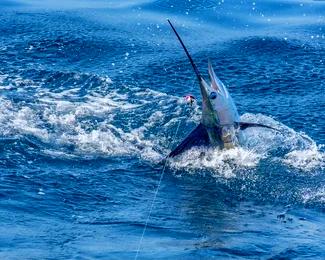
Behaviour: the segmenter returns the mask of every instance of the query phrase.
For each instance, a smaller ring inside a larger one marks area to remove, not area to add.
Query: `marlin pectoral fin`
[[[283,131],[280,130],[266,125],[256,123],[252,123],[240,122],[239,125],[240,125],[240,129],[243,130],[244,130],[249,127],[262,127],[274,130],[283,134]],[[297,133],[299,136],[310,144],[313,144],[313,142],[310,138],[298,133]]]
[[[201,124],[199,124],[180,144],[167,156],[169,157],[173,157],[195,146],[201,146],[208,145],[209,143],[209,138],[208,133],[204,126]]]
[[[244,130],[250,127],[261,127],[271,129],[276,131],[281,132],[279,129],[273,128],[273,127],[262,124],[256,123],[240,122],[239,123],[240,129],[243,130]]]

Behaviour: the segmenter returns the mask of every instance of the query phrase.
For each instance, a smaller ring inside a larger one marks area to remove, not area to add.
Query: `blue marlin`
[[[183,42],[170,20],[167,20],[183,48],[195,72],[199,85],[202,98],[202,115],[200,124],[167,156],[169,157],[173,157],[195,146],[204,146],[217,147],[220,149],[229,149],[240,146],[243,141],[243,136],[242,131],[250,127],[262,127],[278,131],[280,131],[272,127],[266,125],[255,123],[241,122],[236,106],[226,87],[216,75],[210,61],[208,63],[208,69],[210,81],[209,85],[201,75],[198,69]]]

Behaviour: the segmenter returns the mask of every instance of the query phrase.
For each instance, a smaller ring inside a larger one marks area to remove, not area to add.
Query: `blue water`
[[[80,1],[1,0],[0,6],[0,259],[134,259],[139,248],[138,259],[325,259],[325,90],[325,1],[296,0],[233,1],[192,0]],[[168,162],[141,245],[141,237],[162,171],[161,161],[200,120],[200,102],[191,107],[183,101],[183,95],[192,94],[200,100],[199,89],[189,62],[167,23],[166,18],[171,19],[183,38],[200,70],[206,77],[208,57],[212,60],[217,74],[227,85],[244,121],[264,123],[282,129],[283,135],[264,129],[245,129],[246,142],[243,147],[227,151],[206,150],[204,156],[199,156],[202,150],[194,149]]]

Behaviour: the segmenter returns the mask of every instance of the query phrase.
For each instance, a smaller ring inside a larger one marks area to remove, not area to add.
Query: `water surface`
[[[155,1],[151,0],[127,1],[41,1],[37,0],[19,1],[6,0],[0,3],[0,219],[0,259],[134,259],[139,248],[138,259],[324,259],[325,207],[325,120],[325,64],[325,3],[321,1],[294,1],[278,0],[256,1]],[[267,124],[282,129],[283,135],[264,129],[246,129],[245,133],[247,141],[241,148],[227,151],[205,150],[205,156],[200,156],[202,150],[194,149],[168,162],[141,245],[140,240],[162,171],[161,161],[195,126],[200,119],[200,96],[194,73],[166,21],[167,17],[174,22],[202,73],[207,77],[207,62],[210,57],[218,75],[227,86],[238,107],[242,120]],[[190,93],[199,99],[199,103],[190,108],[184,101],[183,96]]]

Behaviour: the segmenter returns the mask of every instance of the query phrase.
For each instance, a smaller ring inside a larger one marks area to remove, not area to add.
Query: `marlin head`
[[[202,98],[202,116],[201,123],[208,129],[210,140],[213,144],[216,137],[219,141],[219,145],[225,148],[233,148],[239,144],[239,128],[238,130],[239,115],[236,107],[226,87],[216,75],[209,60],[209,67],[210,84],[208,84],[202,79],[200,83],[200,86]],[[212,132],[215,134],[209,133],[209,128],[212,128]]]
[[[235,123],[239,122],[239,115],[235,104],[226,87],[216,75],[212,67],[210,60],[209,59],[209,63],[208,67],[211,84],[211,88],[212,90],[209,97],[213,107],[217,114],[219,121],[220,126],[231,125],[235,124]]]
[[[239,130],[239,123],[240,119],[237,108],[225,85],[222,82],[216,75],[209,59],[209,74],[211,82],[211,87],[214,91],[210,92],[210,100],[219,121],[219,127],[221,130],[221,135],[220,135],[224,148],[232,148],[239,145],[240,139],[242,139],[242,135]]]

